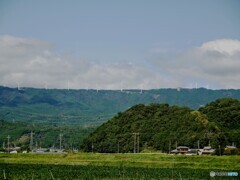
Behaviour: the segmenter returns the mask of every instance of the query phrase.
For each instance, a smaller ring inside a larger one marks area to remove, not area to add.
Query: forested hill
[[[211,146],[218,149],[220,144],[222,150],[227,145],[232,145],[232,142],[240,148],[240,101],[235,99],[227,98],[223,98],[210,103],[198,110],[193,110],[186,107],[170,106],[167,104],[136,105],[122,113],[120,113],[97,129],[82,142],[82,147],[85,151],[108,152],[134,152],[134,138],[135,142],[139,141],[139,151],[150,149],[160,150],[167,153],[170,149],[174,149],[177,145],[188,146],[192,148],[197,148],[199,143],[202,148],[211,144]]]
[[[230,97],[240,99],[240,90],[210,90],[202,88],[196,89],[167,89],[145,90],[142,91],[138,90],[122,90],[124,91],[116,90],[69,90],[47,89],[21,88],[20,90],[16,88],[0,87],[0,119],[13,121],[20,121],[46,123],[54,126],[57,125],[83,125],[87,126],[92,125],[97,126],[110,119],[117,113],[125,110],[137,104],[166,103],[171,105],[186,106],[193,109],[197,109],[201,106],[222,97]]]
[[[42,147],[47,148],[52,147],[59,148],[60,144],[60,139],[59,135],[62,134],[62,147],[67,150],[74,148],[79,148],[79,142],[95,129],[91,128],[82,128],[78,126],[77,127],[73,126],[66,126],[54,127],[47,125],[40,124],[36,125],[31,124],[24,122],[8,122],[0,119],[0,145],[1,143],[0,151],[3,146],[7,147],[7,137],[10,136],[10,147],[16,146],[20,147],[24,150],[29,149],[30,143],[31,132],[33,132],[33,144],[34,148],[38,148]]]

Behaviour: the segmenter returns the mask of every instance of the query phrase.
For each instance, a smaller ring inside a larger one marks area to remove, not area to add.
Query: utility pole
[[[59,135],[60,139],[60,151],[62,148],[62,138],[63,134],[60,133]]]
[[[199,140],[198,140],[197,144],[198,142],[198,151],[200,149]]]
[[[137,133],[137,153],[139,153],[139,133]]]
[[[219,156],[221,156],[221,146],[219,144]]]
[[[31,130],[30,137],[30,149],[32,152],[33,148],[33,134],[34,134]]]
[[[118,155],[120,150],[119,145],[119,141],[118,143]]]
[[[10,148],[9,146],[10,146],[9,142],[10,138],[9,134],[7,137],[8,141],[8,152],[9,154]]]
[[[134,137],[134,153],[136,153],[136,137],[137,133],[133,133]]]
[[[139,153],[139,137],[140,133],[132,133],[134,136],[134,153]]]
[[[139,133],[133,133],[134,142],[133,149],[133,153],[136,153],[137,151],[137,134]]]
[[[169,153],[170,155],[171,147],[171,141],[169,141]]]

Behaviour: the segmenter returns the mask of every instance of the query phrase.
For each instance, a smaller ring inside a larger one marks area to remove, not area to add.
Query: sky
[[[99,89],[142,89],[175,88],[179,87],[190,88],[202,87],[213,89],[240,89],[240,83],[240,0],[234,0],[134,0],[40,0],[0,0],[0,85],[14,87],[18,85],[23,87],[84,89],[88,88]]]

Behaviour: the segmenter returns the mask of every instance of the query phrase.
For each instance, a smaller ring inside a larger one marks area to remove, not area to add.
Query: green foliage
[[[179,178],[179,177],[183,178],[192,179],[209,179],[209,170],[205,169],[197,169],[177,168],[173,170],[172,168],[151,168],[131,167],[127,167],[121,166],[117,167],[111,166],[82,166],[60,165],[29,165],[23,164],[25,165],[11,164],[0,164],[0,168],[4,170],[0,177],[1,179],[5,179],[4,176],[9,179],[159,179],[159,178],[163,179]]]
[[[156,150],[160,150],[164,152],[168,152],[173,149],[180,145],[188,146],[192,148],[197,148],[197,142],[200,141],[200,147],[207,146],[211,141],[211,146],[217,149],[219,145],[223,147],[227,145],[231,142],[235,142],[239,145],[239,136],[235,136],[230,132],[237,127],[239,127],[240,119],[239,112],[240,104],[238,100],[228,99],[220,99],[211,103],[198,111],[192,110],[186,107],[170,106],[167,104],[136,105],[124,112],[119,114],[98,128],[84,140],[81,146],[84,151],[105,152],[109,152],[113,153],[118,151],[124,153],[134,151],[134,142],[137,143],[139,137],[139,143],[140,151],[148,148],[152,148]],[[239,128],[234,133],[239,134]],[[136,135],[133,133],[140,133]],[[227,117],[228,114],[231,118]],[[232,121],[229,119],[235,119]]]
[[[239,149],[237,148],[232,149],[228,148],[225,148],[224,153],[224,155],[238,155],[239,153]]]
[[[206,105],[205,107],[201,108],[200,107],[200,111],[206,115],[209,119],[226,128],[233,129],[239,129],[240,127],[240,101],[235,99],[229,98],[222,98],[224,99],[219,99],[213,102]]]
[[[0,124],[0,143],[6,142],[6,136],[11,135],[11,146],[17,145],[24,146],[28,146],[29,141],[21,139],[23,135],[29,137],[30,132],[34,131],[35,144],[41,145],[42,147],[59,146],[58,134],[63,133],[64,137],[63,143],[65,148],[69,148],[72,143],[76,145],[96,127],[103,124],[96,132],[83,141],[82,147],[85,151],[116,152],[133,152],[134,138],[133,133],[140,133],[140,151],[147,148],[168,152],[170,143],[170,149],[175,148],[176,144],[197,147],[197,142],[199,139],[201,147],[207,145],[210,139],[212,147],[219,144],[223,147],[234,142],[238,145],[240,144],[240,127],[239,120],[240,116],[239,101],[227,98],[223,100],[218,100],[212,103],[210,102],[221,97],[233,97],[240,100],[240,90],[208,90],[203,88],[195,89],[181,89],[181,92],[174,89],[167,89],[145,90],[141,95],[139,90],[128,90],[120,91],[102,90],[98,91],[94,90],[59,90],[55,89],[49,90],[41,89],[25,88],[19,91],[15,88],[0,87],[0,119],[6,120]],[[112,117],[120,111],[125,111],[124,113],[120,113],[114,117]],[[204,107],[197,109],[206,103],[210,103]],[[109,123],[103,123],[110,119]],[[159,105],[158,103],[169,103]],[[131,110],[127,108],[134,106]]]
[[[195,179],[210,179],[209,172],[211,171],[220,172],[239,171],[240,166],[239,162],[240,156],[175,156],[160,154],[111,154],[89,153],[79,153],[75,154],[40,154],[0,154],[0,167],[1,171],[0,175],[0,179],[4,179],[4,174],[7,179],[84,179]]]
[[[77,148],[79,148],[79,144],[82,139],[88,135],[88,134],[94,130],[93,128],[84,127],[78,126],[72,127],[74,126],[57,127],[46,125],[37,124],[39,125],[33,125],[23,122],[19,122],[17,121],[13,123],[2,120],[0,120],[0,144],[6,143],[5,144],[6,147],[7,145],[7,136],[10,135],[10,147],[18,146],[22,147],[22,150],[28,150],[30,142],[30,135],[31,131],[34,133],[33,138],[34,147],[53,147],[51,146],[59,147],[59,133],[63,134],[62,143],[63,147],[66,149],[71,149],[72,147]]]
[[[221,140],[221,144],[228,145],[234,143],[238,145],[240,145],[240,138],[239,140],[240,134],[240,101],[235,99],[229,98],[222,98],[224,99],[219,99],[206,105],[206,106],[199,109],[199,111],[206,115],[213,125],[218,127],[221,132],[222,137]]]
[[[18,90],[15,88],[0,87],[0,119],[11,121],[23,121],[33,123],[42,123],[57,126],[69,125],[98,126],[110,119],[119,111],[123,111],[137,104],[166,103],[171,105],[186,106],[193,109],[197,109],[202,105],[222,97],[232,97],[240,100],[240,90],[208,90],[203,88],[197,89],[181,89],[181,91],[177,91],[176,89],[166,89],[146,90],[145,89],[141,95],[139,90],[123,90],[122,92],[117,90],[99,90],[98,92],[95,90],[75,90],[41,89],[25,88],[22,90]]]

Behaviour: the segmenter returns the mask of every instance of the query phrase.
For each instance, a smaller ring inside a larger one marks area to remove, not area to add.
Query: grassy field
[[[179,156],[159,154],[109,154],[87,153],[78,153],[76,154],[16,154],[0,154],[0,168],[2,172],[0,172],[0,179],[4,179],[4,177],[12,179],[54,179],[128,179],[188,179],[210,179],[209,173],[212,171],[219,172],[227,172],[234,171],[239,173],[240,167],[240,156]],[[215,177],[218,179],[234,179],[234,177]]]

